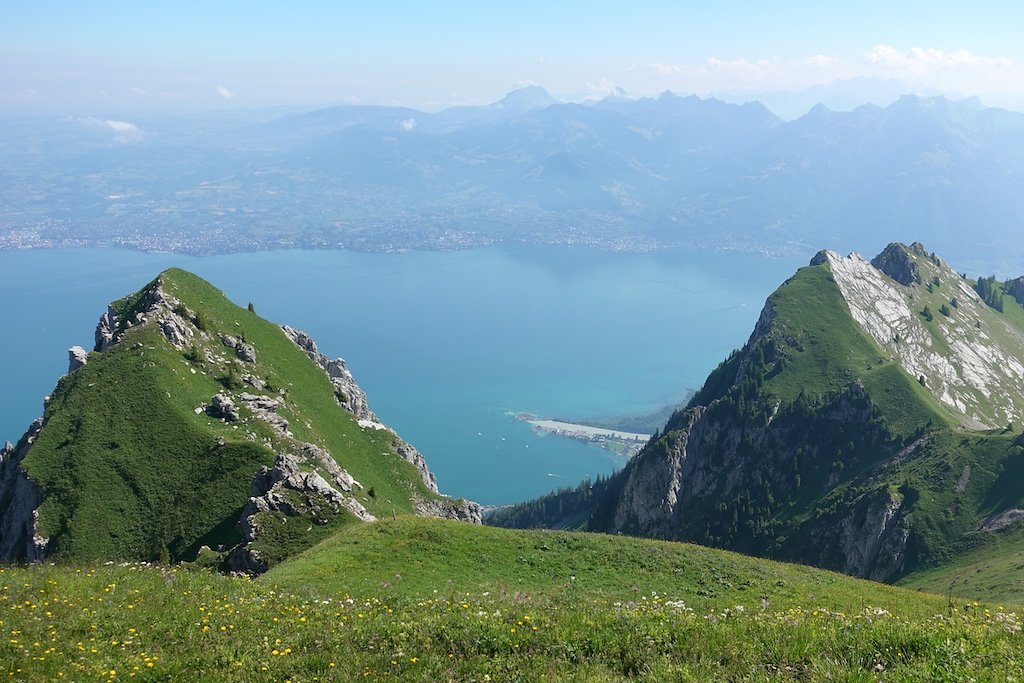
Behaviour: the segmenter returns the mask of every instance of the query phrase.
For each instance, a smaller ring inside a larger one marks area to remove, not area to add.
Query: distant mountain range
[[[100,117],[55,121],[8,121],[0,169],[4,221],[0,228],[0,246],[110,244],[205,253],[290,246],[379,250],[461,248],[503,242],[582,244],[632,250],[678,247],[802,254],[821,242],[860,251],[893,238],[909,241],[921,235],[963,268],[1009,272],[1024,269],[1024,246],[1017,238],[1024,213],[1024,114],[984,107],[977,101],[905,95],[885,107],[866,105],[842,113],[819,105],[792,121],[783,121],[758,101],[739,104],[667,93],[655,98],[630,99],[619,96],[584,104],[556,102],[543,88],[533,86],[512,92],[495,104],[429,113],[401,107],[342,106],[280,116],[264,121],[217,119],[117,121]]]

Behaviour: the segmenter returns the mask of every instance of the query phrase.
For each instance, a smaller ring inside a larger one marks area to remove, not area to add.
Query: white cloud
[[[113,130],[120,133],[129,133],[136,134],[141,132],[137,125],[129,122],[113,120],[104,120],[101,122]]]
[[[904,53],[889,45],[877,45],[864,55],[868,62],[896,68],[908,68],[916,70],[929,69],[936,67],[954,68],[961,67],[1012,67],[1011,60],[1004,58],[995,58],[976,55],[962,48],[948,53],[938,49],[914,47]]]
[[[146,95],[148,92],[144,89],[139,87],[133,87],[128,90],[132,93],[139,95]]]
[[[118,143],[125,144],[133,143],[142,141],[144,137],[144,133],[136,124],[129,122],[110,119],[101,119],[93,117],[84,117],[76,120],[89,127],[108,131],[113,133],[113,141]]]
[[[828,83],[836,79],[852,77],[849,67],[836,57],[819,54],[805,58],[792,60],[784,60],[777,57],[752,60],[742,58],[728,59],[712,56],[701,63],[679,64],[653,63],[640,70],[649,73],[658,84],[655,89],[670,89],[682,92],[692,92],[704,94],[714,91],[757,89],[761,90],[786,89],[800,90],[817,83]]]
[[[218,85],[214,88],[219,96],[225,99],[231,99],[235,97],[234,93],[226,87],[222,85]]]
[[[980,55],[963,48],[949,51],[933,48],[914,47],[902,50],[890,45],[876,45],[858,57],[847,59],[831,55],[817,54],[795,59],[770,58],[756,59],[710,57],[702,62],[680,63],[651,63],[631,70],[644,81],[643,90],[651,91],[667,89],[704,94],[716,91],[752,92],[777,90],[800,91],[815,85],[827,85],[837,81],[858,78],[894,79],[906,82],[914,90],[920,92],[942,92],[954,96],[996,93],[1024,94],[1024,66],[1004,57]]]
[[[400,127],[405,131],[410,131],[414,129],[418,124],[415,118],[409,118],[400,122]]]
[[[963,48],[948,52],[933,48],[913,47],[905,51],[889,45],[877,45],[865,53],[863,57],[867,75],[905,80],[917,89],[930,89],[958,94],[985,95],[991,93],[1024,94],[1024,67],[1007,58],[975,54]]]

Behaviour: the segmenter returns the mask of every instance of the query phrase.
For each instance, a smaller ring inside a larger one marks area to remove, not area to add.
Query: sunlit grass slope
[[[0,568],[0,669],[11,680],[349,681],[356,680],[481,681],[536,680],[781,680],[900,681],[1008,680],[1024,671],[1024,651],[1019,612],[886,587],[804,567],[774,563],[688,545],[605,536],[487,529],[448,521],[402,518],[351,527],[255,581],[181,569],[138,566]]]

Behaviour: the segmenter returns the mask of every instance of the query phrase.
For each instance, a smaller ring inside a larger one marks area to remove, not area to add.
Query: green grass
[[[762,560],[722,550],[682,543],[635,538],[627,536],[539,530],[517,531],[423,518],[405,517],[364,525],[354,525],[274,568],[260,580],[281,590],[319,595],[341,592],[361,593],[378,589],[383,582],[392,584],[391,590],[416,596],[497,593],[539,593],[556,600],[578,597],[616,601],[636,600],[653,593],[682,600],[695,609],[725,608],[739,604],[759,608],[765,595],[782,610],[798,605],[832,609],[857,609],[880,605],[925,617],[944,607],[932,597],[923,601],[919,595],[805,566]]]
[[[365,429],[336,404],[329,379],[276,325],[228,301],[221,292],[194,275],[171,269],[157,278],[165,290],[179,300],[210,336],[196,336],[195,350],[178,351],[159,333],[153,322],[127,329],[121,342],[105,352],[91,354],[89,364],[60,380],[46,413],[47,421],[22,466],[46,493],[39,511],[41,534],[52,539],[51,556],[60,560],[141,559],[191,559],[202,545],[229,547],[241,539],[234,527],[248,498],[251,479],[260,466],[272,464],[276,453],[289,451],[297,439],[325,447],[364,487],[358,499],[377,516],[412,511],[412,496],[431,497],[416,469],[392,452],[392,433]],[[229,425],[194,411],[224,389],[220,380],[230,372],[252,374],[284,390],[285,406],[280,410],[296,439],[282,438],[257,419]],[[259,541],[259,550],[275,560],[313,544],[350,518],[343,512],[324,527],[281,517],[281,524]],[[243,338],[257,350],[256,363],[242,365],[220,341],[221,333]],[[125,317],[134,316],[154,284],[114,304]],[[226,363],[205,361],[206,352],[228,357]]]
[[[256,581],[178,569],[138,566],[0,568],[0,668],[12,680],[347,681],[351,680],[482,681],[533,680],[614,681],[618,680],[941,681],[1004,681],[1024,674],[1024,645],[1019,612],[872,584],[809,568],[778,564],[681,544],[548,532],[509,532],[435,520],[402,519],[352,527]],[[302,569],[333,566],[345,572],[302,577]]]
[[[792,401],[802,392],[810,396],[819,396],[838,391],[857,379],[862,383],[875,404],[881,409],[887,426],[892,433],[904,437],[926,424],[953,427],[957,422],[938,401],[895,363],[885,358],[871,339],[866,336],[853,318],[827,266],[823,265],[803,267],[768,299],[775,308],[777,333],[795,341],[797,348],[787,345],[786,368],[766,382],[764,390],[784,401]]]
[[[89,364],[61,380],[48,408],[46,424],[25,461],[25,469],[46,493],[40,512],[40,533],[52,539],[52,556],[78,560],[175,557],[185,556],[200,543],[229,544],[239,537],[232,527],[216,531],[222,519],[239,513],[248,496],[249,483],[259,466],[273,462],[273,454],[264,446],[244,440],[235,431],[196,416],[192,410],[218,390],[212,377],[192,377],[179,355],[154,330],[143,328],[129,332],[124,343],[102,354],[92,354]]]
[[[952,559],[944,565],[914,574],[899,583],[904,586],[959,598],[966,596],[1009,604],[1024,604],[1024,530],[1017,528],[991,534],[987,542]]]
[[[286,389],[286,407],[280,411],[289,419],[289,428],[298,439],[316,444],[328,450],[364,487],[364,492],[374,487],[377,497],[362,496],[360,502],[377,515],[411,511],[410,493],[414,492],[425,497],[430,496],[413,465],[391,454],[390,445],[395,438],[388,432],[361,428],[351,415],[339,408],[334,398],[333,388],[324,372],[310,361],[302,350],[287,338],[278,325],[264,320],[254,313],[233,304],[218,290],[200,278],[184,271],[173,269],[163,274],[169,290],[191,307],[201,308],[217,329],[237,337],[241,335],[257,349],[257,362],[265,375],[273,384]]]

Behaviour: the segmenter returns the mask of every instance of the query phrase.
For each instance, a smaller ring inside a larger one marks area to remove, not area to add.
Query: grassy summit
[[[117,342],[102,352],[90,354],[88,363],[61,379],[46,410],[45,423],[24,460],[23,469],[44,493],[38,520],[38,534],[49,539],[49,557],[66,561],[194,559],[202,546],[228,550],[242,540],[237,527],[258,470],[273,466],[278,453],[297,453],[309,443],[330,455],[359,484],[349,497],[374,516],[413,512],[415,503],[437,499],[414,466],[396,454],[397,438],[390,430],[361,427],[354,416],[339,406],[339,393],[326,374],[278,326],[227,300],[221,292],[194,275],[172,268],[139,292],[112,304],[117,313]],[[345,506],[333,506],[313,493],[288,490],[280,495],[296,514],[274,511],[256,513],[263,529],[252,545],[270,563],[308,546],[355,519]],[[238,402],[237,419],[225,419],[206,410],[217,393]],[[286,420],[277,427],[257,416],[257,404],[241,400],[248,396],[271,404],[270,418]],[[168,319],[181,321],[177,347],[164,330]]]

